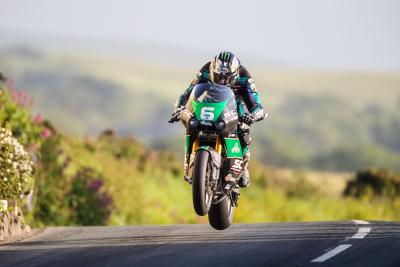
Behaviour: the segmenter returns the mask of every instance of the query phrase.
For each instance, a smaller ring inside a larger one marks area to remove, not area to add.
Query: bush
[[[131,137],[125,137],[121,138],[117,137],[115,131],[111,129],[104,130],[99,136],[98,139],[100,145],[98,149],[111,153],[116,159],[123,160],[128,160],[137,159],[142,152],[142,148],[139,142],[135,138]]]
[[[51,137],[45,141],[40,151],[42,155],[38,169],[37,176],[37,186],[36,201],[33,216],[33,222],[36,226],[49,225],[101,225],[106,224],[111,214],[113,201],[104,185],[105,179],[101,173],[96,171],[92,168],[74,162],[74,158],[66,148],[70,145],[67,141],[65,137],[53,132]]]
[[[41,121],[36,118],[32,118],[28,110],[31,101],[27,100],[27,95],[22,91],[17,91],[11,88],[11,86],[0,88],[0,126],[10,129],[14,137],[17,138],[22,145],[26,146],[39,147],[43,139],[43,134],[46,129],[42,128]]]
[[[77,172],[77,173],[73,179],[71,191],[69,195],[69,204],[73,211],[74,211],[71,217],[71,220],[80,225],[105,225],[111,214],[112,208],[112,198],[103,187],[104,183],[104,179],[100,173],[91,168],[84,168]]]
[[[293,173],[292,184],[291,182],[286,190],[286,193],[287,197],[292,198],[300,198],[307,199],[311,197],[315,196],[319,193],[319,189],[308,180],[307,181],[306,175],[304,172],[300,171],[296,171]]]
[[[1,127],[0,138],[0,199],[16,199],[23,193],[29,191],[29,185],[32,180],[32,166],[33,164],[29,155],[24,149],[22,145],[13,137],[10,131]]]
[[[35,204],[32,216],[33,216],[33,223],[38,226],[47,225],[66,225],[70,224],[69,219],[69,209],[65,200],[71,185],[68,184],[69,177],[64,173],[69,164],[70,159],[61,148],[61,136],[56,134],[46,140],[43,144],[40,150],[41,157],[39,161],[35,177],[36,179],[36,183]]]
[[[376,197],[383,197],[394,198],[400,196],[400,175],[391,172],[385,169],[370,169],[357,172],[354,178],[348,182],[344,191],[344,196],[351,196],[357,198],[365,198],[370,199]]]

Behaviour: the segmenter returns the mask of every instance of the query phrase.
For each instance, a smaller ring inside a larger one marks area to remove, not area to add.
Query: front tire
[[[232,224],[233,220],[234,212],[234,208],[232,205],[230,196],[227,196],[227,197],[217,204],[212,204],[208,216],[210,225],[214,228],[218,230],[223,230],[227,228]]]
[[[207,175],[211,173],[211,169],[208,169],[209,164],[209,152],[201,150],[196,153],[195,164],[194,163],[193,177],[192,192],[193,200],[193,204],[195,212],[200,216],[206,215],[210,209],[212,201],[212,195],[210,191],[209,193],[208,183],[209,176]]]

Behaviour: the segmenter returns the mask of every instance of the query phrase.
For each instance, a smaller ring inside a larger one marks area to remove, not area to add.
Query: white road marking
[[[362,239],[371,231],[371,227],[361,227],[356,234],[351,237],[351,239]]]
[[[349,244],[342,244],[320,256],[312,260],[311,262],[324,262],[329,259],[340,253],[344,251],[353,245]]]
[[[351,220],[356,224],[369,224],[369,222],[368,221],[360,220]]]
[[[339,245],[333,249],[314,259],[310,262],[324,262],[329,259],[344,251],[353,245],[349,244],[341,244],[343,245]],[[361,227],[357,230],[359,231],[351,237],[345,239],[362,239],[366,237],[371,231],[371,227]],[[371,224],[367,221],[361,220],[352,220],[355,224],[360,225],[367,225]]]

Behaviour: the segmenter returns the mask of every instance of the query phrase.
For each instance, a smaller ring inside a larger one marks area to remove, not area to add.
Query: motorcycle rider
[[[226,51],[222,51],[211,60],[204,65],[197,74],[197,77],[193,80],[189,86],[178,99],[177,108],[185,105],[195,85],[209,82],[230,87],[235,94],[237,103],[239,120],[243,122],[249,126],[255,122],[262,120],[266,117],[266,113],[261,104],[259,96],[254,82],[250,74],[233,53]],[[250,183],[248,167],[250,156],[249,146],[251,141],[250,132],[250,127],[238,128],[238,134],[243,150],[244,172],[238,183],[239,187],[247,187]],[[189,181],[188,174],[189,155],[185,154],[185,180]],[[170,121],[171,123],[178,119],[173,116]],[[174,111],[173,115],[177,114]]]

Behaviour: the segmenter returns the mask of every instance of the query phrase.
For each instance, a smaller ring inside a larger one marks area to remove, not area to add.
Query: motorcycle
[[[219,230],[223,230],[229,227],[233,222],[234,210],[238,205],[240,193],[238,183],[244,169],[242,146],[237,134],[238,128],[244,130],[248,125],[239,121],[236,99],[232,90],[228,87],[211,83],[197,84],[193,89],[186,105],[178,108],[169,122],[181,121],[186,129],[185,150],[189,158],[187,178],[192,185],[192,194],[194,210],[200,216],[208,215],[209,222],[212,227]]]

